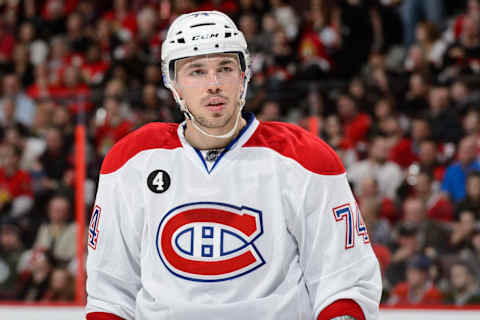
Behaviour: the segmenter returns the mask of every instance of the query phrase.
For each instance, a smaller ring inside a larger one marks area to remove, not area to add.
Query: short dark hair
[[[467,175],[467,182],[469,179],[480,178],[480,171],[476,170],[475,170],[471,172]]]

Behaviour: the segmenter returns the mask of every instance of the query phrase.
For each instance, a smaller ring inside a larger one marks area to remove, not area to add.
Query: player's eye
[[[196,69],[190,72],[191,77],[192,76],[200,76],[205,74],[205,71],[201,69]]]
[[[232,72],[233,70],[233,68],[228,66],[225,66],[220,68],[220,72]]]

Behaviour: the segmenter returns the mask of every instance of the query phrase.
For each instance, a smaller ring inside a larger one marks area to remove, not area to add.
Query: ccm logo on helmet
[[[219,36],[219,33],[214,33],[210,34],[198,35],[192,37],[193,42],[195,40],[206,39],[215,38]]]
[[[263,234],[262,217],[262,212],[248,207],[239,207],[224,203],[208,202],[196,202],[182,205],[171,210],[164,216],[158,227],[156,238],[156,247],[160,258],[165,267],[174,275],[187,280],[209,282],[222,281],[239,277],[253,271],[266,263],[254,243]]]

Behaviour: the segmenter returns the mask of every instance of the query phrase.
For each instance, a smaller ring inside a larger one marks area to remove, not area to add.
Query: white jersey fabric
[[[366,319],[377,319],[381,288],[380,271],[357,206],[347,181],[345,171],[337,155],[324,142],[296,126],[284,123],[258,122],[253,115],[247,115],[248,123],[208,170],[202,155],[184,139],[184,124],[151,123],[133,132],[116,144],[108,154],[102,166],[95,207],[89,229],[87,269],[87,313],[105,312],[130,320],[187,320],[198,319],[221,320],[259,319],[266,320],[317,319],[320,312],[336,301],[350,299],[359,305]]]

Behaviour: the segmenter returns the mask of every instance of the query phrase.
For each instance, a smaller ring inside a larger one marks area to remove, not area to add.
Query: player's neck
[[[193,146],[198,149],[203,150],[214,149],[218,149],[226,147],[239,133],[246,124],[246,120],[240,117],[238,126],[235,132],[231,137],[227,138],[220,138],[210,137],[205,135],[195,128],[190,121],[187,121],[187,126],[185,129],[185,137],[188,142]],[[223,133],[211,133],[220,135]],[[205,130],[204,128],[201,129]]]

